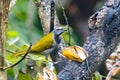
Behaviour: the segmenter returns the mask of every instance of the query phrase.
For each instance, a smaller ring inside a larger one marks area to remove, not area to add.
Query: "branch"
[[[30,45],[24,56],[18,61],[14,64],[4,69],[6,69],[14,67],[22,61],[24,60],[28,53],[29,53],[31,49],[32,43],[30,43]]]
[[[50,14],[51,16],[50,11],[50,6],[51,2],[50,4],[51,0],[43,0],[41,1],[36,1],[35,3],[38,9],[38,13],[41,20],[41,22],[43,29],[44,33],[46,34],[50,32]]]
[[[54,18],[55,6],[55,2],[52,0],[51,1],[51,9],[49,10],[51,10],[50,23],[50,31],[49,32],[53,31],[54,29]]]
[[[87,65],[86,67],[86,62],[81,63],[75,62],[69,62],[67,65],[58,75],[59,80],[87,80],[91,79],[91,78],[93,74],[97,69],[103,61],[105,61],[114,50],[120,40],[120,8],[120,0],[109,0],[105,2],[102,8],[90,17],[89,22],[89,34],[86,43],[84,44],[84,48],[89,54],[88,60],[87,58],[89,68],[91,72],[91,74],[89,71]]]
[[[8,20],[8,12],[9,4],[9,0],[0,0],[0,80],[7,80],[6,70],[5,72],[4,68],[6,67],[5,57],[6,43],[6,32]]]
[[[51,26],[55,28],[60,26],[60,24],[58,18],[59,17],[57,17],[55,12],[51,12],[56,10],[52,10],[55,9],[55,6],[53,4],[55,3],[54,0],[41,0],[41,2],[37,1],[35,3],[38,9],[39,17],[40,17],[43,28],[44,33],[46,34],[50,32],[50,28]],[[59,48],[55,49],[53,53],[49,55],[51,56],[53,61],[55,64],[54,64],[57,71],[58,72],[62,70],[65,66],[67,62],[64,58],[59,55],[58,55],[57,51],[61,49],[62,48]],[[64,44],[63,39],[62,42],[60,44],[62,47]],[[50,23],[51,21],[51,25]],[[51,8],[52,6],[52,9]]]

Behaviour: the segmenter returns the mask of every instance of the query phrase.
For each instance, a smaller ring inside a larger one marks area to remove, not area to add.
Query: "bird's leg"
[[[48,56],[49,57],[48,55],[44,55],[46,60],[50,61],[49,60]]]
[[[59,45],[57,50],[58,51],[56,51],[61,58],[59,59],[63,58],[62,57],[66,59],[66,57],[62,54],[61,50],[64,49],[60,46]],[[53,62],[53,64],[57,64],[62,61],[55,61],[57,62]]]
[[[58,55],[59,55],[64,58],[67,58],[62,54],[60,53],[62,52],[57,51]],[[53,64],[57,64],[62,61],[55,61],[57,62],[53,62]]]
[[[62,54],[61,50],[62,52],[63,46],[62,45],[58,45],[58,47],[57,51],[58,55],[59,55],[64,58],[67,58]]]
[[[45,55],[45,59],[51,62],[50,57],[49,59],[50,56],[49,55]]]

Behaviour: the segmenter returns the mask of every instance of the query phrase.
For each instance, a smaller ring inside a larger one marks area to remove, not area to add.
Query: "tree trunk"
[[[7,80],[6,70],[3,70],[6,68],[5,55],[6,41],[6,32],[8,20],[8,12],[9,6],[8,8],[9,4],[9,0],[0,0],[0,80]]]
[[[52,1],[54,4],[54,0],[42,0],[40,1],[41,2],[37,1],[35,3],[38,9],[39,16],[41,20],[41,25],[42,23],[44,33],[46,34],[50,32],[51,24],[51,6],[55,7],[54,8],[56,7],[52,5],[51,4]],[[58,73],[59,72],[65,67],[65,66],[67,62],[66,59],[65,59],[59,55],[58,56],[57,49],[59,48],[55,49],[53,53],[51,54],[50,55],[52,59],[52,60],[55,64],[54,65]],[[52,27],[57,28],[55,27],[60,27],[60,24],[57,16],[55,12],[57,11],[54,11],[54,15],[52,16],[54,16],[54,20],[53,25]],[[62,40],[60,44],[62,46],[64,46],[64,41]],[[61,49],[60,47],[59,49]]]
[[[91,80],[91,78],[94,73],[100,65],[100,64],[104,62],[114,50],[119,42],[120,42],[120,10],[120,0],[109,0],[105,2],[102,8],[90,17],[89,22],[89,34],[86,43],[84,44],[84,48],[89,54],[89,58],[88,56],[87,61],[81,62],[83,63],[73,62],[69,62],[67,65],[58,75],[59,80]],[[88,65],[88,66],[85,65],[89,64]]]
[[[58,54],[54,54],[52,58],[54,62],[55,61],[57,61],[61,62],[57,64],[58,75],[59,80],[91,80],[92,76],[97,69],[103,61],[105,61],[114,50],[119,42],[120,42],[120,7],[120,0],[109,0],[105,2],[102,8],[90,17],[89,22],[89,34],[86,42],[83,47],[87,52],[88,52],[89,56],[84,62],[80,63],[72,61],[70,62],[64,61],[64,58],[62,61],[59,57]],[[44,16],[40,15],[39,15],[41,19],[42,20],[46,19],[49,20],[48,22],[50,22],[50,17],[50,13],[48,17],[46,18],[45,17],[45,13],[49,13],[49,10],[44,10],[49,8],[44,8],[50,6],[49,1],[50,0],[42,0],[40,4],[40,2],[37,2],[37,6],[39,10],[39,14],[44,14]],[[49,26],[46,22],[47,21],[43,21],[43,27],[45,24]],[[53,25],[57,25],[56,24],[59,26],[59,22],[55,22],[57,23]],[[44,32],[49,32],[45,29],[46,31]],[[43,3],[45,4],[42,4]],[[48,12],[45,12],[46,11]]]

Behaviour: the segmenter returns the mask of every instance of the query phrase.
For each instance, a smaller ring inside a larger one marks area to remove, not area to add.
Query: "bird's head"
[[[61,34],[65,31],[67,30],[61,27],[56,27],[58,28],[54,29],[54,31],[53,31],[56,36],[62,35]]]

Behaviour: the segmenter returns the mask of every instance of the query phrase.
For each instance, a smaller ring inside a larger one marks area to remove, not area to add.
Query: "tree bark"
[[[6,70],[3,70],[6,68],[5,55],[6,39],[6,32],[8,20],[8,14],[9,4],[9,0],[0,0],[0,80],[7,80]]]
[[[88,52],[89,56],[87,59],[88,63],[85,62],[87,61],[81,62],[83,63],[73,62],[73,61],[68,63],[67,65],[58,75],[59,80],[91,80],[91,78],[94,73],[100,65],[100,64],[104,62],[114,50],[119,42],[120,42],[120,10],[120,0],[109,0],[105,2],[102,8],[99,9],[99,11],[95,12],[96,13],[92,15],[89,20],[89,34],[87,38],[87,40],[83,47]],[[89,64],[88,65],[88,66],[85,65]]]
[[[46,34],[48,34],[50,32],[51,24],[51,6],[54,6],[52,5],[51,5],[51,1],[55,2],[53,1],[55,0],[42,0],[40,1],[35,1],[34,3],[36,4],[38,11],[38,12],[41,22],[43,28],[43,32]],[[51,54],[50,55],[52,59],[53,63],[56,63],[54,65],[57,71],[58,72],[59,72],[65,67],[67,62],[66,59],[65,59],[59,55],[58,55],[57,51],[58,51],[58,49],[60,50],[62,48],[58,48],[56,49],[55,49],[53,53]],[[54,23],[53,21],[54,25],[54,28],[59,27],[60,27],[60,25],[55,9],[54,11]],[[64,41],[62,40],[60,44],[62,46],[64,46]],[[53,7],[55,8],[55,6]]]
[[[64,61],[64,58],[62,61],[59,57],[58,54],[54,54],[53,58],[52,56],[53,61],[58,61],[61,63],[58,63],[56,68],[58,71],[59,72],[58,75],[59,80],[91,80],[91,78],[94,73],[103,61],[105,61],[114,50],[120,40],[120,20],[120,1],[118,0],[110,0],[106,1],[101,9],[100,9],[91,16],[89,20],[89,34],[87,38],[87,40],[83,47],[87,52],[88,52],[89,56],[84,62],[80,63],[72,61],[70,62]],[[47,4],[51,1],[47,0],[42,0],[41,2],[37,2],[37,7],[38,7],[41,20],[43,20],[45,21],[42,21],[43,26],[47,26],[46,27],[50,26],[50,23],[49,24],[49,25],[45,22],[50,22],[50,18],[50,14],[49,15],[45,14],[46,13],[51,13],[49,12],[50,8],[50,4]],[[56,18],[57,22],[53,25],[57,26],[55,25],[59,26],[59,23],[57,18]],[[45,32],[49,32],[47,29]],[[49,6],[49,10],[48,8],[45,8]],[[48,9],[47,12],[45,12],[46,10],[47,9]],[[47,16],[47,18],[45,18],[45,15]],[[44,16],[42,16],[43,14],[44,14]],[[56,15],[54,16],[56,17]]]
[[[51,16],[51,1],[55,2],[53,1],[55,0],[45,0],[37,1],[37,0],[33,2],[35,3],[38,10],[38,12],[41,22],[43,28],[44,34],[48,34],[50,32],[50,28]],[[59,27],[60,25],[58,18],[56,14],[56,13],[55,11],[54,18],[54,27]]]

